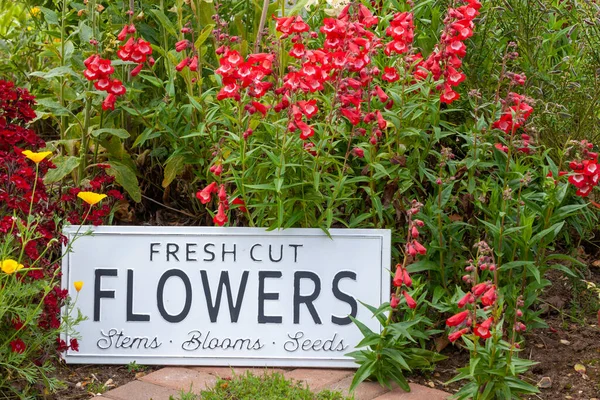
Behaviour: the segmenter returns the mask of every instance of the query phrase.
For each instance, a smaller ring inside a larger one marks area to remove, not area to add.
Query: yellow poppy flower
[[[1,262],[1,268],[3,272],[7,274],[11,274],[23,268],[24,268],[24,266],[16,261],[12,259],[6,259]]]
[[[82,289],[84,282],[82,281],[75,281],[74,284],[74,286],[77,292],[78,292]]]
[[[53,153],[49,151],[43,152],[33,152],[29,150],[26,150],[21,153],[24,155],[29,159],[33,161],[37,164],[47,157]]]
[[[85,202],[91,205],[95,205],[96,204],[106,197],[108,197],[104,194],[100,194],[92,192],[87,192],[83,191],[85,192],[80,192],[78,193],[78,197],[82,199]]]

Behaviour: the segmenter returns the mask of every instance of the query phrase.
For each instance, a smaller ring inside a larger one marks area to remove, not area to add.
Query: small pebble
[[[571,344],[570,341],[562,339],[560,341],[561,344],[566,345],[567,345],[567,346]]]
[[[551,388],[552,386],[552,381],[550,377],[543,377],[538,383],[538,387],[543,388],[541,389]]]

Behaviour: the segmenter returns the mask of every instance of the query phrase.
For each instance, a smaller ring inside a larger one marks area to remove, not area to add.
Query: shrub
[[[1,262],[0,283],[2,287],[0,294],[0,352],[3,362],[0,368],[0,393],[6,396],[13,394],[22,396],[55,391],[61,384],[52,374],[55,362],[60,359],[60,354],[68,349],[78,351],[78,339],[72,338],[68,344],[60,338],[61,333],[77,334],[72,329],[84,317],[80,314],[71,316],[75,306],[67,296],[67,290],[60,287],[60,260],[61,244],[69,247],[61,233],[64,218],[75,219],[79,222],[89,221],[99,223],[106,215],[106,210],[102,208],[94,210],[79,206],[69,210],[62,201],[77,194],[71,189],[61,197],[61,191],[46,186],[43,179],[55,165],[47,159],[51,152],[33,152],[45,144],[36,134],[24,125],[35,117],[33,109],[34,100],[27,90],[17,88],[10,82],[0,80],[0,216],[0,258]],[[78,282],[75,287],[80,291],[82,283]],[[62,307],[67,311],[61,316]]]

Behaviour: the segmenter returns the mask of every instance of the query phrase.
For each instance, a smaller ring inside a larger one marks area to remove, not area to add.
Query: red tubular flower
[[[121,96],[125,94],[126,93],[126,89],[120,80],[116,79],[113,79],[107,91],[110,93],[114,94],[116,96]]]
[[[258,112],[260,112],[265,117],[268,110],[270,107],[270,105],[264,105],[261,103],[254,101],[252,101],[252,104]]]
[[[179,41],[175,44],[175,50],[178,52],[180,52],[186,49],[190,46],[190,42],[189,41],[184,39]]]
[[[144,65],[142,64],[140,64],[134,68],[131,72],[131,76],[134,77],[138,75],[142,70]]]
[[[71,338],[70,341],[70,347],[72,351],[78,352],[79,350],[79,346],[78,342],[76,338]]]
[[[470,331],[470,328],[464,328],[462,329],[457,331],[449,335],[448,338],[451,341],[449,342],[454,342],[462,336]]]
[[[399,299],[394,292],[391,297],[390,304],[391,308],[396,309],[399,304],[400,300]]]
[[[105,111],[110,110],[114,110],[115,103],[116,101],[116,97],[114,94],[110,93],[109,93],[107,97],[105,99],[102,104],[102,109]]]
[[[494,304],[497,299],[497,295],[496,290],[494,286],[491,286],[485,293],[481,298],[481,301],[484,306],[490,306]]]
[[[478,297],[482,294],[488,289],[489,285],[489,283],[487,282],[483,282],[476,285],[472,288],[472,293],[477,297]]]
[[[402,293],[407,303],[407,305],[410,309],[414,309],[417,307],[417,303],[416,302],[407,292],[403,290]]]
[[[309,119],[316,115],[318,111],[318,109],[316,105],[316,101],[317,100],[314,99],[307,101],[300,101],[297,103],[299,108],[305,116]]]
[[[223,226],[227,221],[228,223],[228,218],[224,210],[224,204],[220,203],[218,207],[218,211],[213,218],[213,222],[217,225],[219,226]]]
[[[464,311],[460,312],[451,317],[447,319],[446,324],[448,326],[457,326],[463,323],[467,318],[469,314],[469,313],[468,309]]]
[[[189,69],[194,72],[197,71],[198,67],[198,57],[196,54],[191,60],[189,65]]]
[[[360,148],[356,147],[354,148],[353,148],[352,152],[356,157],[360,158],[364,158],[364,150]]]
[[[427,251],[425,247],[417,241],[415,240],[413,240],[412,244],[416,251],[421,255],[425,255]]]
[[[393,283],[395,287],[399,287],[402,286],[403,282],[403,268],[402,268],[399,263],[396,268],[395,274],[394,276]]]
[[[244,200],[238,197],[233,200],[232,204],[240,206],[239,207],[240,211],[241,211],[245,213],[248,211],[245,205],[245,204]]]
[[[129,26],[125,25],[117,36],[117,39],[120,41],[122,41],[126,39],[128,32],[128,27]]]
[[[15,353],[22,354],[26,349],[26,344],[21,339],[17,339],[10,342],[11,350],[11,351]]]
[[[471,292],[467,292],[459,301],[457,304],[459,308],[463,308],[467,303],[471,303],[474,301],[474,297],[472,293]]]
[[[225,201],[227,198],[226,190],[224,185],[221,185],[219,189],[218,196],[218,197],[221,202]]]
[[[202,204],[206,204],[211,201],[212,193],[216,192],[217,188],[217,182],[213,182],[210,184],[202,190],[196,193],[196,197],[200,200]]]
[[[178,72],[182,71],[190,62],[190,58],[186,57],[179,62],[175,67]]]
[[[483,339],[487,339],[487,338],[491,337],[490,327],[493,321],[493,317],[491,317],[487,319],[487,320],[480,324],[476,326],[474,331],[475,335]]]
[[[399,80],[401,78],[400,77],[396,69],[392,67],[384,67],[384,72],[382,76],[382,80],[386,81],[391,83]]]
[[[405,286],[410,287],[412,286],[412,280],[407,270],[403,268],[402,273],[402,280]]]

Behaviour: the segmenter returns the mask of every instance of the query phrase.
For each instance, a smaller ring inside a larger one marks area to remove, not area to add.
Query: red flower
[[[352,152],[356,157],[360,158],[364,158],[364,150],[360,148],[356,147],[354,148],[353,148]]]
[[[494,304],[497,299],[497,295],[496,290],[494,286],[491,286],[485,293],[481,298],[481,301],[484,306],[490,306]]]
[[[415,240],[413,240],[412,244],[415,249],[417,252],[418,253],[422,255],[425,255],[427,251],[425,247],[417,241]]]
[[[450,86],[447,86],[444,90],[440,96],[440,101],[443,103],[450,104],[461,97],[459,94],[453,90],[452,90]]]
[[[196,197],[200,200],[202,204],[207,204],[211,199],[212,193],[216,192],[217,190],[217,182],[213,182],[210,184],[202,190],[196,193]]]
[[[308,119],[312,118],[318,111],[318,109],[316,105],[316,101],[317,100],[314,99],[307,101],[300,101],[297,103],[299,108],[302,112],[307,118]]]
[[[478,297],[482,294],[488,289],[489,285],[489,283],[487,282],[483,282],[476,285],[472,288],[472,293],[477,297]]]
[[[475,335],[483,339],[486,339],[492,336],[489,330],[493,320],[492,316],[485,321],[481,324],[477,325],[474,331]]]
[[[469,314],[469,312],[470,311],[466,310],[459,313],[458,313],[451,317],[447,319],[446,324],[448,326],[457,326],[463,323],[467,318]]]
[[[398,264],[396,269],[393,281],[393,283],[395,287],[399,287],[402,286],[403,282],[403,268]]]
[[[448,339],[451,341],[449,342],[454,342],[458,339],[465,334],[469,332],[470,328],[464,328],[460,330],[453,333],[448,336]]]
[[[393,293],[390,302],[390,307],[396,309],[399,304],[400,300],[398,298],[395,293]]]
[[[392,67],[384,67],[384,72],[382,76],[382,80],[386,81],[391,83],[399,80],[401,78],[400,77],[396,69]]]
[[[240,206],[239,207],[240,211],[244,212],[244,213],[248,211],[245,205],[245,204],[244,200],[238,197],[233,200],[232,204]]]
[[[224,205],[225,204],[221,203],[219,205],[217,214],[213,217],[213,221],[215,224],[219,226],[223,226],[227,221],[228,223],[228,218],[224,210]]]
[[[187,40],[184,39],[179,41],[175,44],[175,48],[177,52],[180,52],[190,47],[191,43]]]
[[[406,291],[402,291],[402,293],[404,297],[406,300],[407,304],[410,309],[414,309],[417,307],[417,303],[416,302]]]
[[[70,341],[70,346],[72,350],[78,352],[79,350],[79,346],[78,342],[76,338],[71,338]]]
[[[11,350],[11,351],[15,353],[22,354],[26,349],[26,344],[21,339],[17,339],[10,342]]]
[[[109,93],[107,97],[105,99],[102,104],[102,109],[105,111],[110,110],[114,110],[116,100],[116,96],[114,94],[110,93]]]
[[[474,295],[469,292],[468,292],[459,300],[458,304],[457,304],[459,308],[463,308],[467,303],[471,303],[474,302]]]
[[[190,62],[190,58],[186,57],[180,61],[175,67],[178,72],[182,71]]]

